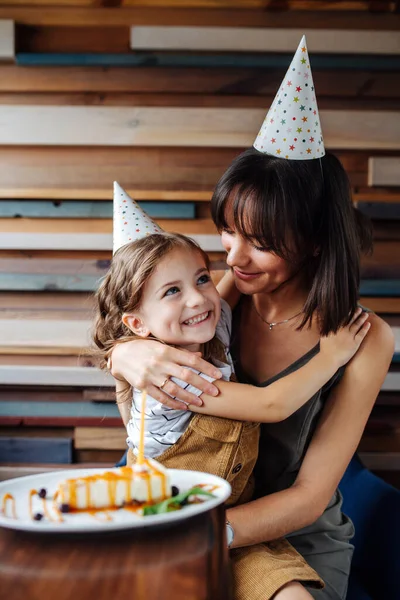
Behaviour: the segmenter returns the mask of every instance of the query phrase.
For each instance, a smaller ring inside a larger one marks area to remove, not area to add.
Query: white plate
[[[11,479],[0,483],[0,526],[8,528],[29,531],[67,533],[75,532],[106,531],[156,526],[186,519],[209,510],[221,504],[228,499],[231,493],[230,485],[224,480],[211,474],[194,471],[178,470],[170,469],[171,485],[177,486],[181,493],[199,484],[217,486],[213,491],[215,498],[207,498],[201,503],[188,505],[177,511],[158,515],[140,516],[131,511],[122,509],[110,511],[111,521],[102,520],[102,515],[100,511],[97,517],[86,513],[64,514],[62,522],[48,520],[44,518],[40,521],[32,520],[29,513],[29,490],[43,488],[47,489],[47,497],[52,497],[60,482],[68,478],[74,478],[99,473],[104,473],[104,469],[82,469],[58,471]],[[5,514],[1,510],[3,497],[7,492],[15,498],[16,510],[16,518],[12,517],[11,503],[7,502]],[[43,513],[43,501],[37,496],[33,496],[33,513],[38,512]],[[51,515],[55,517],[56,513],[52,510],[52,502],[49,498],[47,507]],[[118,472],[118,468],[108,470]]]

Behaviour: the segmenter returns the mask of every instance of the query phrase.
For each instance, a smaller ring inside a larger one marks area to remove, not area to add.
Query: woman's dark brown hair
[[[304,308],[304,318],[300,327],[310,324],[314,313],[318,313],[322,336],[335,331],[342,325],[348,323],[357,306],[360,277],[360,253],[371,251],[372,243],[371,227],[368,222],[353,206],[349,181],[341,163],[334,155],[327,153],[323,158],[303,161],[287,160],[260,153],[252,147],[237,157],[219,181],[212,196],[212,217],[219,231],[229,229],[227,217],[232,214],[237,232],[246,238],[292,263],[304,272],[310,290]]]

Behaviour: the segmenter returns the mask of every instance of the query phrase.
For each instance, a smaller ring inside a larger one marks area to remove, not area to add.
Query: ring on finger
[[[163,388],[169,380],[169,377],[167,377],[164,381],[160,387],[161,390],[163,390]]]

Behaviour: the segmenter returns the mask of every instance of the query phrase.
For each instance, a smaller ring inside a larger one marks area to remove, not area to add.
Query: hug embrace
[[[162,232],[117,183],[114,192],[114,256],[110,270],[98,290],[94,340],[117,381],[117,402],[127,430],[128,464],[135,464],[138,446],[138,426],[144,389],[148,392],[145,425],[146,453],[168,467],[212,472],[227,479],[233,488],[227,511],[227,535],[231,556],[235,599],[240,600],[292,599],[345,600],[352,555],[353,524],[342,512],[338,484],[356,449],[391,360],[394,343],[389,325],[358,304],[361,253],[371,250],[371,229],[353,206],[347,175],[337,158],[325,151],[306,44],[303,38],[253,146],[237,157],[217,183],[211,202],[212,216],[227,254],[227,272],[216,289],[210,276],[208,256],[186,236]]]

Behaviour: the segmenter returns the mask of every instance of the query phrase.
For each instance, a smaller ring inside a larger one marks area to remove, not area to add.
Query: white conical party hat
[[[141,208],[127,193],[117,182],[114,182],[114,202],[113,225],[113,253],[126,244],[154,233],[163,233],[163,231]]]
[[[253,146],[260,152],[277,156],[287,159],[304,160],[319,158],[325,155],[322,132],[305,36],[303,36],[289,68],[263,123]]]

